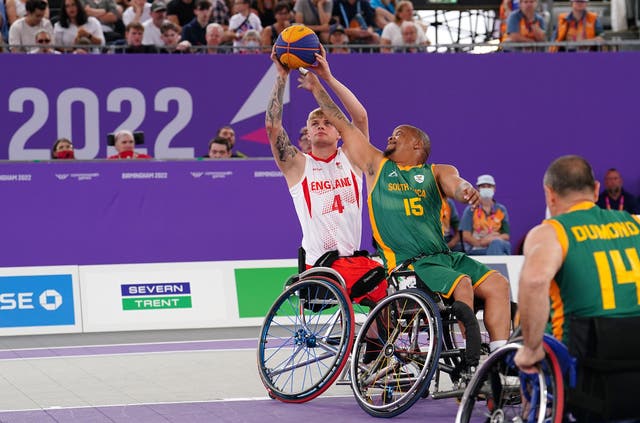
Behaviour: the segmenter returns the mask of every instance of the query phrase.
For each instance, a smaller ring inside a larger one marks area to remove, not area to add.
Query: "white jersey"
[[[306,163],[302,180],[291,187],[290,191],[303,233],[302,246],[306,252],[306,264],[313,265],[325,252],[337,250],[340,256],[349,256],[360,248],[362,225],[362,175],[355,172],[343,151],[339,148],[336,155],[327,160],[321,160],[305,153]]]

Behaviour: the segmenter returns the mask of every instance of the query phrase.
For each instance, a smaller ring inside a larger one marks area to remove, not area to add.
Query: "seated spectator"
[[[9,30],[9,44],[12,45],[11,52],[25,52],[29,50],[29,47],[19,47],[22,46],[33,46],[36,35],[40,30],[45,30],[53,34],[53,28],[49,20],[45,16],[45,12],[48,8],[48,3],[43,0],[27,0],[26,5],[26,13],[25,17],[17,19],[11,26]]]
[[[229,24],[230,14],[229,9],[227,5],[224,0],[212,0],[212,14],[210,19],[210,23],[217,23],[226,28]]]
[[[298,141],[298,146],[300,150],[304,153],[310,153],[311,151],[311,141],[308,135],[308,129],[305,125],[300,129]]]
[[[220,159],[231,158],[231,151],[228,139],[221,137],[217,137],[210,141],[209,146],[208,158],[215,159]]]
[[[519,9],[511,13],[507,20],[507,36],[503,42],[516,43],[529,43],[546,41],[545,25],[543,17],[536,12],[537,6],[537,0],[520,0]],[[533,49],[528,48],[524,50],[532,51]]]
[[[255,13],[251,12],[250,5],[250,0],[235,0],[235,7],[238,12],[230,18],[228,31],[227,34],[228,39],[233,40],[234,47],[242,47],[242,38],[247,31],[251,30],[262,31],[263,28],[261,24],[260,19]],[[234,51],[238,51],[236,48]]]
[[[261,35],[261,45],[265,48],[264,51],[271,51],[271,47],[275,44],[276,39],[283,30],[291,25],[291,19],[292,17],[291,8],[287,2],[279,2],[275,7],[275,23],[263,28]]]
[[[380,43],[384,46],[400,46],[404,44],[402,26],[403,22],[409,22],[414,23],[413,17],[414,11],[413,5],[410,1],[404,0],[398,3],[396,8],[395,19],[394,21],[387,24],[383,29],[380,39]],[[419,45],[424,46],[429,45],[429,41],[425,34],[423,28],[419,25],[415,26],[417,34],[416,43]],[[389,53],[395,50],[392,49],[383,47],[380,52]]]
[[[194,19],[187,24],[182,29],[182,40],[189,41],[192,46],[206,46],[206,30],[212,11],[212,3],[208,0],[197,0]]]
[[[51,159],[75,159],[74,154],[74,150],[72,142],[66,138],[61,138],[55,141],[52,147],[51,154]]]
[[[501,4],[499,8],[499,15],[498,15],[500,23],[499,30],[499,37],[500,43],[504,41],[507,35],[507,19],[511,12],[519,8],[519,0],[502,0]]]
[[[333,0],[297,0],[294,5],[295,23],[304,24],[315,32],[323,43],[329,42],[330,28],[330,24],[333,8]]]
[[[92,44],[88,39],[84,37],[80,37],[77,41],[75,46],[72,51],[72,54],[89,54],[92,50],[96,51],[94,50],[96,49],[92,49]]]
[[[393,22],[395,18],[396,8],[395,0],[371,0],[370,3],[371,7],[374,9],[376,26],[379,28],[384,28],[388,23]]]
[[[406,53],[415,53],[422,52],[426,51],[424,46],[420,45],[418,42],[418,26],[415,22],[411,21],[406,21],[401,24],[402,37],[402,41],[403,47],[399,51]]]
[[[134,152],[135,144],[135,139],[133,133],[127,130],[121,130],[114,135],[114,146],[117,152],[117,154],[108,157],[108,159],[151,159],[150,155]],[[140,25],[139,23],[132,25]]]
[[[171,0],[167,6],[167,19],[171,21],[175,24],[180,28],[181,28],[194,19],[195,15],[194,11],[195,7],[196,0]]]
[[[125,53],[129,54],[134,53],[158,53],[157,47],[153,45],[143,45],[142,40],[144,32],[144,26],[137,22],[128,24],[125,30],[125,40],[119,40],[113,43],[113,45],[118,47],[114,51],[114,53]]]
[[[34,54],[60,54],[60,52],[56,50],[52,47],[52,34],[48,31],[44,29],[37,31],[34,42],[39,46],[32,49],[27,53]]]
[[[9,26],[4,3],[0,0],[0,40],[4,45],[4,40],[8,39],[8,30]],[[2,51],[1,47],[0,51]]]
[[[464,210],[460,228],[463,232],[463,237],[466,252],[471,255],[509,255],[511,247],[509,242],[510,236],[509,218],[506,207],[493,199],[495,192],[495,181],[493,177],[485,174],[478,177],[477,183],[480,199],[480,205],[474,210],[469,206]]]
[[[123,12],[122,17],[122,21],[125,27],[130,23],[143,23],[151,18],[151,4],[145,0],[131,0],[130,6]]]
[[[252,2],[252,6],[254,10],[257,14],[260,19],[262,27],[265,28],[275,23],[276,22],[275,13],[275,9],[276,1],[272,0],[256,0]]]
[[[106,42],[110,42],[115,40],[119,40],[123,38],[124,26],[121,20],[121,14],[115,1],[113,0],[83,0],[85,6],[85,10],[88,16],[94,17],[100,21],[105,39]]]
[[[71,51],[75,45],[78,45],[81,38],[85,38],[93,45],[99,46],[105,44],[104,36],[101,24],[95,17],[89,16],[88,17],[81,0],[64,0],[64,7],[60,9],[59,21],[55,23],[53,31],[54,35],[54,44],[59,48],[66,46],[64,50]]]
[[[3,5],[5,10],[8,26],[10,26],[16,21],[21,18],[25,17],[27,12],[26,7],[27,0],[6,0]],[[48,5],[44,15],[48,20],[50,17],[50,10]]]
[[[336,22],[338,22],[343,25],[348,36],[351,44],[379,44],[380,37],[375,31],[375,13],[367,0],[337,0],[334,2],[332,14]]]
[[[570,41],[575,42],[579,41],[592,40],[601,42],[605,40],[600,36],[604,31],[602,24],[597,14],[587,10],[587,0],[571,0],[571,12],[567,13],[561,13],[558,17],[558,21],[552,39],[557,42]],[[597,50],[596,46],[589,47],[573,48],[567,51],[579,51]],[[565,46],[551,46],[550,51],[554,52],[561,51],[565,51]]]
[[[443,232],[445,240],[450,250],[455,251],[463,251],[463,247],[460,238],[459,226],[460,222],[459,216],[454,202],[451,198],[447,198],[445,203],[443,201],[442,220]]]
[[[605,173],[604,184],[604,190],[601,192],[597,201],[597,205],[604,209],[625,210],[631,214],[640,214],[640,205],[638,200],[631,194],[623,189],[623,180],[619,171],[615,168],[611,168]]]
[[[224,47],[224,42],[225,32],[224,28],[221,24],[217,23],[212,23],[207,26],[206,31],[206,38],[207,48],[203,52],[207,54],[220,54],[229,53],[230,49]]]
[[[143,22],[144,31],[142,43],[144,45],[153,45],[157,47],[163,47],[164,43],[161,37],[161,28],[163,23],[166,19],[166,14],[167,6],[164,0],[155,0],[150,7],[150,19]]]
[[[229,142],[230,147],[232,151],[231,157],[244,158],[248,157],[246,155],[238,151],[234,152],[233,149],[235,145],[235,131],[230,125],[226,125],[220,128],[219,128],[217,132],[216,137],[221,137],[226,138]]]
[[[352,53],[348,45],[349,43],[349,38],[346,34],[344,27],[341,25],[337,25],[332,28],[329,38],[329,52],[333,54],[345,54]]]
[[[165,20],[161,27],[161,39],[164,45],[158,49],[160,53],[180,54],[191,53],[191,44],[187,41],[181,41],[181,37],[178,26],[169,20]]]
[[[260,45],[261,41],[260,34],[257,30],[250,30],[245,32],[242,39],[242,48],[240,48],[238,52],[242,54],[256,54],[261,53]]]

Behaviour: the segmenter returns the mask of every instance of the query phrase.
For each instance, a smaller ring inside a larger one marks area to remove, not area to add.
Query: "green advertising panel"
[[[272,268],[239,268],[235,269],[235,276],[239,313],[239,318],[258,317],[264,317],[279,294],[283,291],[286,280],[293,275],[297,274],[297,267],[276,267]]]

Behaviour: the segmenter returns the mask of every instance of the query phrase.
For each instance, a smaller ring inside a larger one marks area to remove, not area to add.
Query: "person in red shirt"
[[[135,143],[134,135],[131,131],[125,130],[121,130],[116,133],[114,137],[114,146],[117,152],[117,154],[108,157],[108,159],[148,159],[153,158],[146,154],[138,153],[134,151]]]

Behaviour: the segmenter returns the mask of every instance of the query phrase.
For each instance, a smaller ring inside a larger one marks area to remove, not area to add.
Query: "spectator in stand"
[[[163,45],[160,49],[160,53],[171,53],[176,54],[191,53],[191,45],[189,41],[181,41],[181,36],[179,32],[178,26],[169,20],[165,20],[161,27],[161,37]]]
[[[260,33],[255,30],[250,30],[245,32],[242,39],[242,48],[240,48],[238,52],[241,54],[257,54],[261,53],[260,45],[261,41]]]
[[[300,129],[300,131],[298,141],[298,146],[301,151],[306,154],[310,153],[312,149],[311,145],[311,141],[308,135],[308,128],[305,126]]]
[[[411,21],[406,21],[401,24],[402,38],[402,42],[404,46],[400,50],[401,52],[406,53],[415,53],[422,52],[426,51],[425,47],[418,43],[418,26],[415,22]]]
[[[414,13],[413,5],[410,1],[404,0],[399,2],[396,7],[395,19],[384,27],[380,39],[380,43],[384,46],[400,46],[404,44],[402,24],[405,22],[409,22],[414,23],[413,17]],[[417,33],[416,43],[421,46],[425,46],[429,45],[429,41],[425,34],[423,28],[419,25],[415,26]],[[386,53],[390,53],[394,51],[394,49],[382,47],[381,52]]]
[[[221,137],[228,139],[232,152],[232,157],[239,157],[246,158],[246,155],[238,151],[234,152],[233,151],[234,146],[236,141],[234,129],[230,125],[226,125],[218,129],[216,136]]]
[[[458,213],[454,202],[451,198],[447,198],[445,203],[443,201],[442,220],[443,232],[445,240],[450,250],[462,252],[463,248],[460,238],[459,227],[460,221]]]
[[[505,40],[507,33],[507,19],[511,12],[519,8],[519,0],[502,0],[501,4],[499,8],[499,19],[500,23],[499,32],[499,39],[501,43]]]
[[[194,19],[195,15],[194,11],[195,5],[195,0],[171,0],[167,6],[167,19],[171,21],[175,24],[180,28],[181,28]]]
[[[224,0],[213,0],[212,5],[212,15],[211,13],[210,23],[217,23],[221,25],[226,28],[229,24],[230,14],[229,9],[227,5]]]
[[[39,46],[30,50],[28,53],[33,54],[60,54],[60,52],[56,50],[52,47],[52,34],[48,30],[42,29],[36,33],[34,42]]]
[[[623,189],[623,180],[619,171],[615,168],[611,168],[605,173],[604,184],[604,189],[600,194],[597,201],[597,205],[603,209],[624,210],[631,214],[640,214],[640,205],[637,199],[631,194]]]
[[[266,27],[264,27],[261,33],[261,44],[264,48],[264,52],[270,52],[278,36],[283,30],[291,25],[291,19],[292,17],[291,8],[288,2],[282,1],[277,4],[274,9],[275,15],[275,23]]]
[[[93,45],[100,46],[105,44],[104,36],[101,24],[95,17],[88,16],[82,4],[81,0],[64,0],[64,7],[60,10],[59,21],[55,23],[53,31],[54,35],[54,44],[59,48],[64,45],[67,51],[72,51],[72,46],[78,45],[81,38],[85,38]]]
[[[144,33],[144,26],[138,22],[127,24],[125,31],[125,40],[118,40],[113,45],[118,47],[114,51],[114,53],[158,53],[157,47],[153,45],[143,45],[142,41]]]
[[[215,159],[224,159],[231,158],[231,150],[228,139],[221,137],[216,137],[210,141],[209,146],[208,158]]]
[[[374,9],[376,26],[379,28],[383,28],[389,23],[395,21],[396,5],[396,0],[371,0],[370,3],[371,7]]]
[[[526,43],[541,42],[546,40],[545,25],[543,17],[536,12],[538,4],[536,0],[520,0],[519,9],[511,13],[507,20],[507,36],[503,42],[516,43]],[[525,50],[534,50],[528,48]]]
[[[4,44],[4,40],[9,38],[8,37],[8,30],[9,26],[4,3],[0,0],[0,43]],[[2,50],[2,48],[0,48],[0,53]]]
[[[242,38],[247,31],[251,30],[255,30],[259,32],[263,29],[259,18],[255,13],[251,12],[250,5],[250,0],[235,0],[235,7],[238,12],[230,18],[228,31],[226,35],[228,39],[233,40],[234,47],[242,47]],[[234,51],[238,51],[236,48]]]
[[[330,21],[332,16],[333,6],[333,0],[297,0],[293,8],[295,15],[295,22],[306,25],[315,32],[323,43],[329,42],[330,28]]]
[[[375,31],[375,12],[367,0],[337,0],[334,2],[332,14],[335,20],[344,26],[346,33],[349,37],[351,44],[379,44],[380,37]]]
[[[218,23],[212,23],[207,26],[206,31],[206,35],[207,49],[202,52],[209,54],[223,54],[228,53],[231,51],[223,47],[224,43],[223,44],[225,33],[224,27]]]
[[[329,43],[331,47],[329,48],[329,52],[333,54],[347,54],[352,52],[348,46],[349,42],[349,38],[346,34],[344,27],[341,25],[337,25],[332,28],[329,38]]]
[[[275,23],[276,22],[275,13],[276,0],[255,0],[252,5],[257,14],[260,19],[262,27],[265,28]]]
[[[157,47],[163,47],[164,43],[161,36],[161,28],[163,23],[166,19],[166,14],[167,6],[164,0],[155,0],[151,5],[150,12],[151,18],[144,22],[143,23],[144,31],[142,43],[144,45],[154,45]]]
[[[139,23],[143,23],[151,18],[151,4],[145,0],[131,0],[130,6],[123,12],[122,17],[123,24],[126,26],[130,23],[136,22]]]
[[[558,20],[553,37],[556,42],[570,41],[575,42],[580,41],[591,40],[601,42],[605,40],[600,36],[604,31],[603,26],[599,18],[597,13],[591,12],[587,10],[587,0],[571,0],[571,7],[572,9],[570,13],[562,13],[558,16]],[[567,51],[576,51],[578,50],[585,51],[598,49],[595,45],[590,47],[574,48]],[[561,51],[565,51],[565,47],[561,46],[552,46],[550,51],[554,52]]]
[[[121,14],[118,9],[118,7],[114,0],[83,0],[85,9],[88,16],[94,17],[100,21],[106,42],[122,39],[124,29],[120,20]],[[116,30],[119,25],[120,29]]]
[[[108,159],[151,159],[150,155],[134,152],[135,144],[135,139],[133,133],[127,130],[119,130],[114,136],[114,146],[117,152],[117,154],[108,157]],[[132,24],[136,26],[140,24]]]
[[[495,179],[490,175],[486,174],[478,177],[477,183],[480,199],[480,205],[474,209],[469,206],[465,208],[460,226],[463,233],[463,238],[466,252],[471,255],[507,255],[511,254],[509,218],[506,207],[493,199],[495,192]]]
[[[49,19],[44,17],[49,4],[43,0],[27,0],[26,6],[26,16],[15,21],[11,26],[9,30],[9,44],[14,46],[10,48],[12,52],[24,52],[30,50],[21,46],[33,46],[36,35],[39,31],[44,29],[50,33],[54,31]]]
[[[8,26],[10,26],[16,21],[21,18],[25,17],[27,12],[26,7],[27,0],[6,0],[4,5]],[[49,19],[50,15],[50,11],[48,5],[43,16]]]
[[[72,142],[66,138],[61,138],[56,140],[52,147],[51,154],[51,158],[55,160],[56,159],[74,159],[74,150]]]
[[[206,28],[209,23],[212,11],[212,3],[208,0],[197,0],[195,11],[195,18],[182,28],[182,39],[190,42],[194,46],[204,46],[207,44],[206,39]]]

